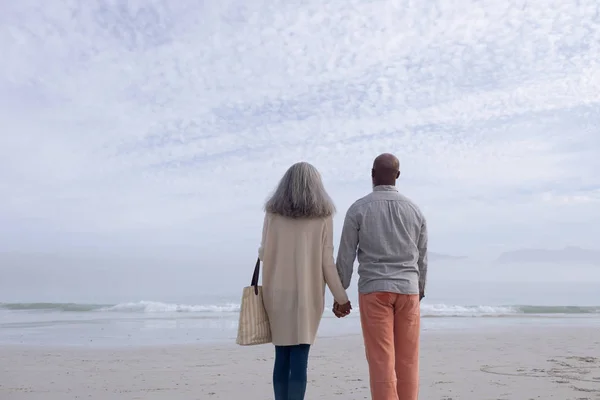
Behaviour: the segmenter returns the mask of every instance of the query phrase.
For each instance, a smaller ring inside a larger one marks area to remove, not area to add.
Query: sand
[[[0,400],[65,400],[69,399],[128,400],[138,399],[203,400],[272,400],[270,381],[273,349],[269,345],[244,348],[233,345],[215,346],[180,346],[111,350],[71,348],[58,349],[11,347],[0,348]],[[422,336],[421,400],[527,400],[531,399],[600,400],[600,333],[597,328],[526,328],[522,327],[463,333],[424,332]],[[370,399],[366,361],[360,336],[320,339],[313,349],[310,361],[308,400],[325,399]]]

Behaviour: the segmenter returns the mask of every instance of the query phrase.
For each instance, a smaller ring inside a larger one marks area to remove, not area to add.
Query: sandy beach
[[[270,378],[273,352],[271,346],[241,348],[232,344],[216,346],[175,346],[128,349],[111,349],[16,347],[0,347],[0,400],[56,400],[79,399],[118,400],[150,399],[195,400],[271,399]],[[476,333],[425,332],[422,336],[421,398],[429,400],[527,400],[531,399],[600,400],[600,333],[597,328],[522,328],[488,330]],[[360,336],[320,339],[312,351],[307,399],[334,399],[357,400],[369,399],[367,368]]]

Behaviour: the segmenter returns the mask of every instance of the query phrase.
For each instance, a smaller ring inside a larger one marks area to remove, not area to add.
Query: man
[[[370,377],[372,400],[418,400],[419,369],[420,301],[424,297],[427,269],[427,232],[425,219],[416,205],[398,192],[395,185],[400,173],[398,159],[391,154],[382,154],[375,159],[372,170],[373,192],[355,202],[349,209],[345,218],[337,260],[337,266],[344,288],[349,288],[355,259],[358,253],[359,269],[359,308]],[[349,310],[340,310],[335,304],[334,311],[338,317],[346,315]]]

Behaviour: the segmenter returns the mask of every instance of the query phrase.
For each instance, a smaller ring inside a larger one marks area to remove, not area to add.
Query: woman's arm
[[[348,297],[346,292],[342,285],[333,257],[333,253],[334,249],[333,244],[333,221],[331,217],[326,219],[326,224],[323,236],[323,246],[322,263],[324,278],[326,283],[333,295],[335,301],[341,305],[348,303]]]
[[[258,252],[258,256],[261,261],[263,261],[264,252],[264,248],[266,240],[266,237],[268,229],[268,224],[269,220],[268,213],[265,213],[265,217],[264,218],[262,234],[261,243]]]

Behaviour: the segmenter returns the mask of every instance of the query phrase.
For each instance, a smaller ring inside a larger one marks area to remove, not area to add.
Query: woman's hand
[[[348,301],[348,302],[344,304],[340,304],[336,302],[334,302],[333,310],[332,310],[336,317],[341,318],[346,316],[350,314],[352,307],[350,301]]]

